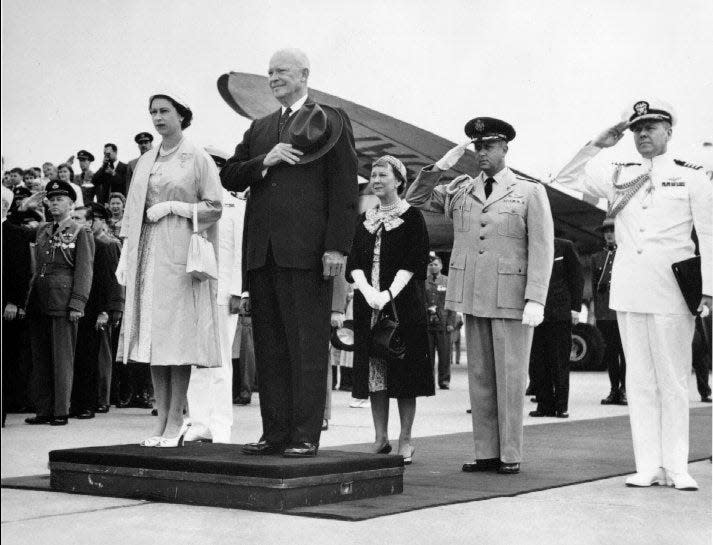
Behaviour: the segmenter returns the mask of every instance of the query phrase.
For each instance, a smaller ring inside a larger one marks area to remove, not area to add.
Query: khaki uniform
[[[518,175],[506,168],[494,176],[496,182],[489,197],[485,197],[483,172],[474,179],[466,175],[457,178],[447,186],[437,186],[441,173],[430,166],[424,168],[407,192],[406,201],[417,207],[446,214],[454,223],[454,245],[449,267],[449,278],[446,296],[446,309],[465,314],[470,388],[476,459],[499,458],[506,463],[520,462],[522,457],[522,416],[528,364],[533,328],[521,324],[526,299],[545,304],[554,256],[552,216],[544,187]],[[471,185],[473,190],[463,191]]]
[[[78,323],[68,320],[68,311],[74,310],[83,312],[91,289],[93,274],[94,241],[90,232],[68,218],[59,223],[55,231],[53,222],[43,224],[38,230],[36,240],[36,270],[32,279],[27,307],[33,362],[33,379],[35,387],[37,415],[41,417],[64,417],[68,415],[72,388],[73,371]]]

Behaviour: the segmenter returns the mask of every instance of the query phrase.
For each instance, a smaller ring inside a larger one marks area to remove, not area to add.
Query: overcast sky
[[[196,116],[187,134],[197,143],[232,150],[249,124],[226,105],[216,90],[216,78],[230,70],[265,74],[271,52],[285,46],[301,47],[311,58],[313,87],[397,117],[453,140],[461,141],[464,122],[477,115],[499,117],[513,124],[518,134],[510,149],[509,163],[534,176],[545,177],[557,171],[580,146],[607,125],[615,123],[632,101],[657,95],[673,104],[680,118],[671,147],[677,157],[693,161],[702,159],[702,141],[713,141],[713,3],[709,0],[484,1],[420,0],[185,1],[123,0],[2,0],[2,150],[6,168],[36,166],[47,160],[59,163],[83,147],[100,157],[103,143],[111,141],[119,145],[119,159],[127,161],[138,154],[132,137],[144,129],[154,133],[147,111],[149,94],[167,86],[181,89]],[[636,153],[629,137],[604,158],[624,159]]]

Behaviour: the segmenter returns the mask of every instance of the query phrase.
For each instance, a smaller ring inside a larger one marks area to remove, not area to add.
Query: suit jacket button
[[[484,250],[478,250],[480,251],[477,253],[482,254],[484,253]]]
[[[480,238],[480,240],[484,240],[486,238],[482,235],[478,238]]]
[[[271,187],[275,187],[278,185],[275,183],[270,184],[273,186]]]
[[[638,250],[637,248],[637,252],[638,254],[642,254],[643,253],[643,249],[639,248]]]
[[[485,227],[486,225],[486,223],[482,222],[480,223],[481,227]]]

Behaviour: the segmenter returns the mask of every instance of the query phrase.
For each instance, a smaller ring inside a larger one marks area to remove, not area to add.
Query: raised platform
[[[277,511],[403,493],[403,458],[399,456],[322,450],[316,458],[289,459],[278,456],[248,456],[241,453],[240,445],[228,444],[188,443],[182,448],[151,448],[129,445],[58,450],[49,452],[50,484],[52,489],[65,492],[246,509]]]

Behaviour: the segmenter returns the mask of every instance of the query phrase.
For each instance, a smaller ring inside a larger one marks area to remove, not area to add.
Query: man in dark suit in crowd
[[[112,143],[107,143],[104,147],[104,160],[102,165],[93,176],[92,182],[95,187],[97,202],[104,204],[108,203],[110,193],[117,192],[127,196],[130,180],[128,176],[128,168],[126,164],[117,160],[117,153],[118,149],[116,145]]]
[[[445,309],[445,299],[448,282],[447,276],[441,274],[442,266],[441,259],[432,253],[429,259],[427,278],[425,282],[427,303],[429,344],[431,361],[435,362],[438,353],[437,381],[440,389],[449,389],[451,375],[450,368],[451,361],[450,356],[451,350],[450,333],[453,329],[454,322],[452,317],[455,313]]]
[[[92,282],[93,270],[94,242],[90,233],[71,219],[70,212],[77,195],[72,186],[65,181],[52,181],[45,188],[52,220],[39,227],[36,238],[36,270],[32,278],[27,307],[27,315],[30,320],[29,329],[33,360],[33,381],[36,394],[36,416],[24,420],[29,424],[67,425],[73,378],[73,370],[78,322],[83,315]],[[41,199],[43,194],[39,193],[29,199]]]
[[[612,274],[612,268],[617,249],[613,219],[607,218],[599,228],[604,240],[604,248],[592,255],[590,259],[590,268],[592,272],[592,295],[596,325],[603,337],[605,342],[604,361],[607,366],[611,386],[609,395],[601,400],[601,405],[627,405],[625,376],[626,372],[626,362],[619,330],[616,312],[609,307],[609,297]]]
[[[584,279],[581,264],[573,243],[567,239],[554,238],[554,262],[545,307],[544,321],[535,328],[531,351],[531,376],[538,402],[537,410],[530,412],[532,417],[554,416],[561,418],[568,418],[569,368],[572,324],[577,324],[581,308]]]
[[[2,190],[2,296],[3,318],[2,367],[2,421],[4,426],[6,412],[25,411],[29,404],[29,392],[31,360],[23,348],[27,346],[26,336],[25,306],[31,275],[31,262],[29,241],[34,237],[30,229],[12,223],[7,220],[7,214],[13,200],[13,191],[3,185]]]
[[[243,446],[245,453],[262,454],[282,452],[285,457],[317,455],[324,409],[330,323],[331,278],[343,271],[354,233],[358,192],[357,161],[350,121],[344,112],[315,102],[308,97],[309,61],[302,51],[282,50],[274,54],[269,63],[269,86],[282,107],[273,113],[252,123],[221,173],[222,184],[229,190],[242,191],[250,187],[246,224],[248,284],[251,302],[263,431],[260,441]]]
[[[89,207],[76,209],[71,216],[79,224],[90,230],[94,239],[95,248],[92,283],[83,318],[79,322],[74,371],[74,381],[72,397],[72,416],[81,419],[93,418],[95,410],[103,413],[108,412],[113,359],[110,342],[110,329],[120,322],[124,303],[123,288],[118,284],[115,274],[118,265],[121,249],[120,241],[107,234],[107,221],[110,215],[104,205],[92,202]]]

